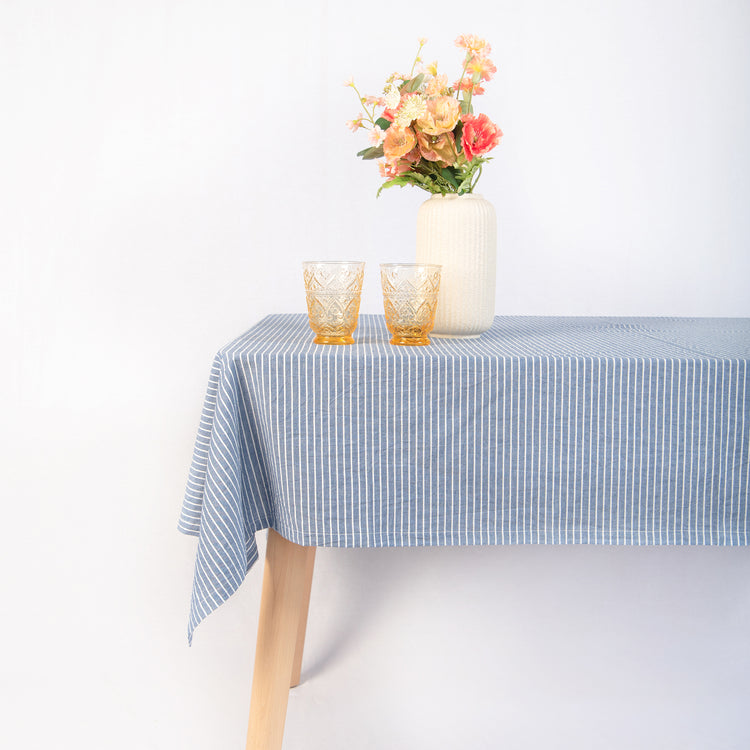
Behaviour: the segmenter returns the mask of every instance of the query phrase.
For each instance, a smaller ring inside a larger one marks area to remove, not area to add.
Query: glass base
[[[426,337],[405,337],[394,335],[390,341],[390,343],[394,345],[413,346],[420,346],[429,345],[431,341]]]
[[[341,345],[354,344],[355,342],[351,335],[337,336],[333,336],[317,335],[314,340],[314,344]]]

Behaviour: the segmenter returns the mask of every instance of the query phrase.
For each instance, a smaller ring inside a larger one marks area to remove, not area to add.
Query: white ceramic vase
[[[457,195],[432,195],[420,206],[417,221],[416,259],[418,263],[441,264],[442,270],[435,324],[431,337],[475,338],[492,326],[495,310],[497,222],[494,207],[480,195],[473,194]]]

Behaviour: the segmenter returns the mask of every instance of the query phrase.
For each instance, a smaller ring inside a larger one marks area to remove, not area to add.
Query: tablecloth
[[[428,347],[391,347],[382,316],[361,315],[352,346],[316,346],[305,314],[270,315],[217,353],[213,364],[178,529],[199,537],[189,624],[189,639],[198,623],[236,590],[258,555],[254,534],[268,526],[301,545],[352,547],[538,543],[747,545],[750,432],[748,366],[750,355],[750,319],[498,317],[490,330],[477,339],[437,339]]]

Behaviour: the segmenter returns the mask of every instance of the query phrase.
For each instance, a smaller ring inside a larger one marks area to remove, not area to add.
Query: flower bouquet
[[[379,160],[380,175],[386,179],[378,191],[395,186],[413,185],[434,194],[465,194],[473,191],[481,174],[482,165],[491,159],[486,156],[499,142],[503,132],[484,114],[473,114],[472,98],[484,93],[483,83],[490,80],[497,69],[489,58],[491,47],[485,40],[473,35],[461,35],[456,40],[456,46],[466,51],[461,76],[450,84],[447,75],[438,73],[437,62],[424,65],[420,54],[427,40],[420,39],[417,54],[409,74],[394,73],[387,79],[382,96],[362,96],[351,79],[346,83],[355,90],[364,112],[346,124],[355,132],[362,128],[369,130],[370,146],[356,155],[366,160]]]

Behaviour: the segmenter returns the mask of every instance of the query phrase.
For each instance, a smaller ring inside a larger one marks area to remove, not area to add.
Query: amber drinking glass
[[[381,264],[381,277],[386,323],[389,331],[392,335],[390,343],[397,345],[420,346],[429,344],[428,334],[433,329],[440,281],[441,266],[430,264]]]
[[[352,335],[357,325],[364,271],[364,262],[321,262],[303,262],[303,270],[310,327],[316,334],[314,344],[354,344],[354,339]]]

